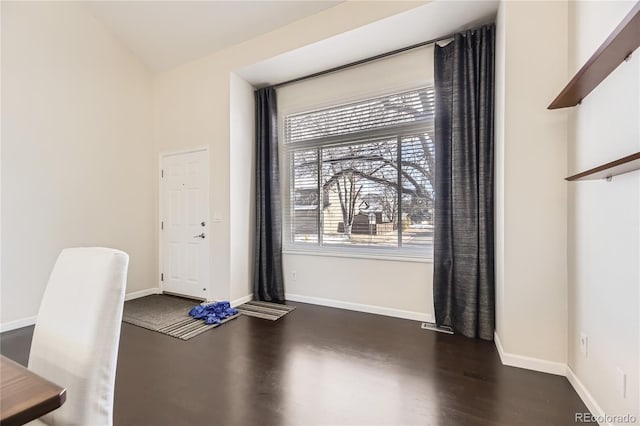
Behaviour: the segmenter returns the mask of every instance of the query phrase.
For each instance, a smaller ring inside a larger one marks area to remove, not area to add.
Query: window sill
[[[360,259],[406,262],[423,263],[433,263],[433,258],[425,256],[423,257],[404,255],[378,254],[372,253],[356,253],[343,250],[337,251],[339,250],[309,250],[289,249],[285,249],[281,252],[286,255],[298,255],[320,257],[334,257]]]

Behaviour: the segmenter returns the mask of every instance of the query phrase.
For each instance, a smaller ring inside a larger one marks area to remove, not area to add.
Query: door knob
[[[205,238],[205,234],[203,233],[200,234],[193,237],[194,238],[200,238],[204,239]]]

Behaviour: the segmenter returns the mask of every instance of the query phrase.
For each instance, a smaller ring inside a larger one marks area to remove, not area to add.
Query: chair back
[[[129,258],[126,253],[113,249],[93,247],[89,248],[71,248],[63,250],[55,263],[42,299],[33,336],[28,366],[34,372],[67,389],[67,399],[61,408],[41,418],[43,422],[54,426],[81,425],[104,426],[113,425],[113,402],[117,356]]]

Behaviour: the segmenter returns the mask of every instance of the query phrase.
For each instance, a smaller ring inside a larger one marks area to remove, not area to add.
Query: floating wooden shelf
[[[604,179],[636,170],[640,170],[640,152],[635,153],[591,169],[566,178],[567,181]]]
[[[636,49],[640,46],[640,2],[638,2],[618,26],[600,47],[591,57],[549,106],[548,109],[555,109],[574,106],[578,104],[632,53]]]

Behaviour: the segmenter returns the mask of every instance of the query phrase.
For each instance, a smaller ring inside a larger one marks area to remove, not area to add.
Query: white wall
[[[280,87],[277,90],[278,97],[279,129],[282,137],[283,116],[289,114],[338,104],[415,88],[433,84],[433,59],[434,51],[433,46],[429,45],[387,58],[319,77]]]
[[[567,32],[568,6],[566,2],[520,2],[504,1],[500,6],[498,29],[496,152],[496,195],[497,241],[496,245],[497,309],[498,336],[505,353],[542,360],[548,370],[562,373],[567,351],[566,191],[566,157],[567,117],[564,111],[547,111],[547,106],[568,80],[567,63]]]
[[[344,257],[315,256],[292,254],[286,254],[284,262],[284,270],[286,277],[287,299],[320,304],[423,321],[433,322],[433,297],[431,284],[433,272],[432,262],[403,262],[388,260],[375,260]],[[295,270],[297,277],[293,281],[291,272]]]
[[[231,187],[230,202],[231,247],[230,252],[230,300],[236,300],[252,293],[253,289],[253,279],[255,220],[255,193],[254,189],[255,169],[255,115],[254,88],[243,79],[232,73],[230,77],[230,180]]]
[[[1,66],[2,62],[0,57],[0,307],[1,309],[2,297],[2,264],[1,260],[2,258],[2,235],[1,231],[2,227],[2,195],[1,197],[2,189],[2,133],[2,101],[1,103],[2,95],[2,68]],[[1,26],[0,29],[0,55],[1,57],[2,35]],[[2,7],[0,3],[0,25],[2,22]],[[0,316],[0,324],[2,324],[2,319]]]
[[[495,130],[494,153],[495,163],[494,174],[495,254],[495,305],[496,335],[501,336],[505,335],[504,293],[505,289],[504,270],[504,262],[505,258],[504,245],[505,218],[504,199],[505,195],[504,188],[504,161],[505,139],[504,133],[505,125],[505,92],[506,50],[505,46],[506,40],[505,4],[503,0],[499,6],[496,21],[495,90]]]
[[[431,259],[412,261],[354,258],[347,252],[338,257],[287,251],[287,242],[291,238],[285,228],[285,251],[283,258],[287,297],[294,300],[322,303],[381,313],[388,313],[425,321],[433,321],[432,266]],[[284,117],[289,114],[306,111],[433,84],[433,46],[428,46],[354,68],[278,88],[279,140],[283,140]],[[286,158],[281,155],[280,161],[283,180],[283,216],[289,209],[286,202],[288,173]]]
[[[606,414],[631,414],[639,417],[639,345],[640,231],[640,174],[638,171],[613,178],[612,182],[600,181],[577,182],[569,184],[569,340],[568,365]],[[568,174],[574,174],[640,150],[640,130],[638,125],[640,116],[640,52],[636,51],[630,61],[621,65],[572,111],[570,123],[571,135],[569,142]],[[602,43],[636,2],[603,2],[577,1],[570,5],[570,69],[572,76]],[[616,381],[616,367],[627,373],[627,398],[621,398]],[[582,332],[588,336],[588,357],[580,353],[579,339]]]
[[[127,292],[156,286],[155,200],[154,183],[155,160],[152,149],[151,127],[152,89],[150,75],[137,58],[115,41],[96,20],[81,7],[72,2],[2,2],[2,305],[2,324],[36,315],[52,265],[63,247],[96,245],[116,247],[131,255]]]
[[[420,5],[412,2],[346,2],[258,37],[207,56],[201,59],[169,71],[157,74],[154,79],[154,148],[156,153],[205,145],[211,146],[211,210],[213,218],[220,217],[220,222],[212,223],[211,236],[212,273],[213,281],[209,298],[219,300],[247,296],[251,291],[243,283],[247,276],[240,274],[237,282],[235,275],[246,262],[247,247],[244,241],[237,245],[232,240],[231,230],[242,226],[252,230],[251,216],[244,211],[238,216],[235,212],[247,207],[246,200],[232,201],[231,192],[246,189],[247,175],[242,172],[243,184],[237,187],[231,179],[237,175],[231,167],[247,147],[230,147],[237,140],[248,141],[248,136],[243,136],[235,130],[235,112],[246,108],[248,87],[230,74],[242,68],[280,54],[330,37]],[[239,93],[245,98],[232,107],[230,96]],[[244,167],[251,168],[251,159],[247,157]],[[247,294],[241,294],[243,287]]]

